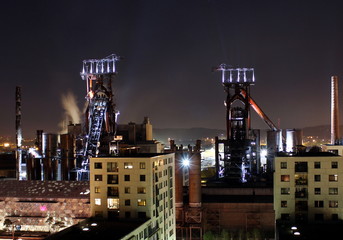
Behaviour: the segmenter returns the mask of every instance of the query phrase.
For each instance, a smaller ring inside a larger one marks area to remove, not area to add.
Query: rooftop
[[[89,181],[46,181],[30,180],[26,181],[10,180],[2,180],[0,183],[0,198],[12,197],[19,198],[79,198],[77,199],[89,198]]]
[[[111,221],[102,219],[89,218],[60,232],[54,234],[46,238],[46,240],[61,240],[59,239],[67,240],[73,240],[78,239],[89,240],[108,239],[115,240],[120,239],[136,229],[143,224],[147,220],[141,220],[137,219],[133,220],[129,220],[123,219],[115,221]]]

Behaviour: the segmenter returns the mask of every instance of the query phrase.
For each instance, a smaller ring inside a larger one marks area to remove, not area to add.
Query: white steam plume
[[[67,131],[67,126],[70,122],[74,124],[78,124],[81,123],[81,113],[79,108],[77,104],[77,100],[75,96],[72,92],[68,91],[66,94],[62,94],[61,99],[61,101],[64,111],[65,109],[64,118],[60,124],[59,124],[62,129],[62,133]]]

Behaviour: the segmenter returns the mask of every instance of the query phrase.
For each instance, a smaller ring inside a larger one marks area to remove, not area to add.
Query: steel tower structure
[[[119,56],[114,54],[102,59],[94,59],[84,60],[82,70],[80,74],[82,79],[86,82],[87,93],[86,98],[88,104],[85,116],[85,128],[86,134],[84,140],[84,147],[77,160],[77,180],[88,180],[89,176],[89,157],[93,157],[104,154],[108,154],[108,143],[114,138],[116,127],[116,120],[118,113],[115,109],[115,105],[113,99],[112,82],[116,74],[116,62],[120,60]]]

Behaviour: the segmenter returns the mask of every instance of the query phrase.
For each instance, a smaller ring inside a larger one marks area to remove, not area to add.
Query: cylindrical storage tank
[[[295,129],[296,145],[303,145],[303,133],[302,129]]]
[[[281,130],[276,130],[278,131],[268,131],[267,134],[267,146],[268,154],[273,154],[273,155],[277,152],[279,152],[283,150],[282,138],[282,134]]]
[[[286,129],[286,152],[296,152],[296,146],[300,144],[297,144],[302,142],[302,140],[299,140],[299,134],[300,136],[302,135],[298,133],[300,132],[295,129]]]
[[[190,156],[189,173],[189,206],[192,207],[201,207],[201,158],[200,145],[200,141],[198,140],[196,146]]]

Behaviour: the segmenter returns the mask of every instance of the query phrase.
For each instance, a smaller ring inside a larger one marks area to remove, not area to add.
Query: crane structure
[[[224,178],[225,180],[237,182],[248,182],[252,177],[258,173],[259,169],[259,131],[251,129],[250,108],[251,106],[271,129],[277,131],[276,127],[257,104],[250,96],[250,86],[255,83],[254,68],[232,68],[225,64],[222,64],[214,70],[222,72],[222,81],[227,97],[224,103],[226,107],[226,133],[227,139],[222,140],[216,139],[216,162],[217,178]]]
[[[87,92],[86,99],[88,104],[85,116],[85,129],[86,133],[84,139],[84,146],[82,151],[79,155],[77,162],[77,180],[88,180],[89,176],[89,157],[95,157],[99,155],[108,153],[108,143],[114,138],[116,127],[116,121],[118,113],[115,109],[115,105],[113,99],[112,82],[115,75],[117,74],[116,69],[116,62],[120,60],[119,56],[114,54],[102,59],[94,59],[84,60],[82,70],[80,74],[82,79],[86,82]]]

